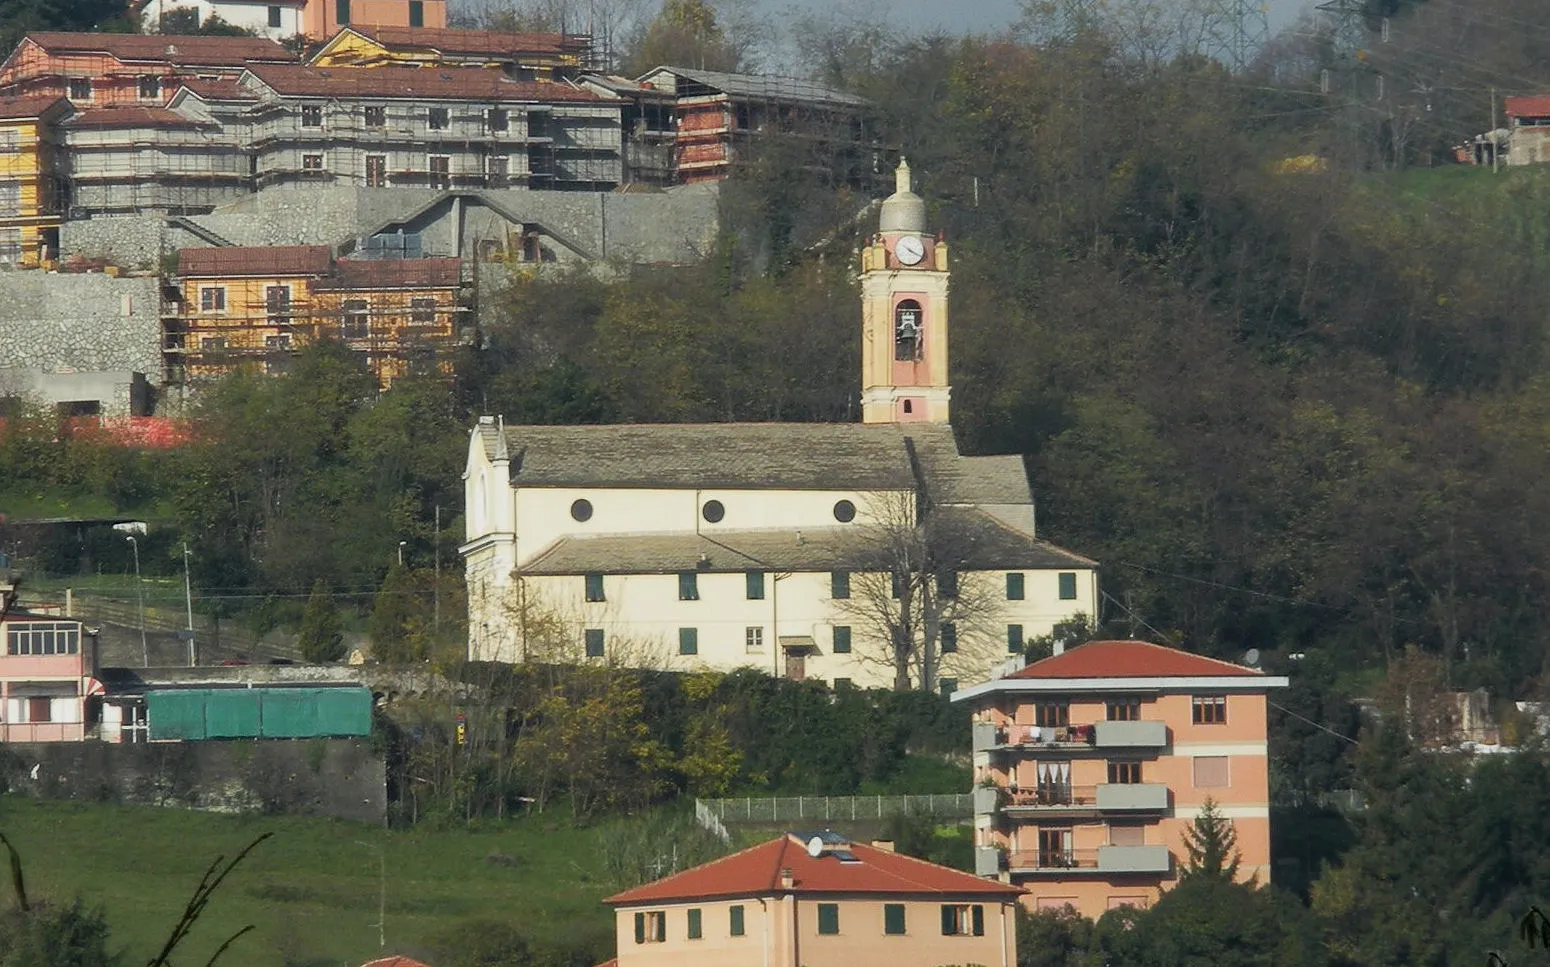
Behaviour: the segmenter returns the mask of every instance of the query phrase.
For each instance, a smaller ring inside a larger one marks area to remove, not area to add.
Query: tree
[[[659,14],[643,29],[626,62],[627,72],[633,75],[664,65],[720,71],[740,71],[752,45],[751,32],[742,36],[729,35],[718,18],[718,9],[708,0],[664,0]]]
[[[430,656],[432,641],[423,589],[413,572],[395,563],[387,573],[376,595],[368,626],[373,656],[379,661],[390,664],[404,664],[422,661]]]
[[[1236,845],[1236,833],[1231,820],[1223,816],[1214,800],[1208,797],[1190,827],[1185,830],[1184,843],[1188,858],[1181,875],[1181,880],[1196,878],[1229,882],[1236,881],[1241,857]]]
[[[980,524],[972,518],[933,509],[923,495],[897,494],[879,500],[871,509],[876,522],[864,526],[862,543],[849,554],[850,596],[838,604],[863,625],[862,640],[854,644],[856,658],[893,669],[895,690],[936,690],[941,677],[984,671],[1005,648],[994,632],[999,607],[994,582],[975,568],[975,549],[981,540]]]
[[[340,617],[332,599],[332,595],[325,581],[320,577],[314,584],[302,616],[298,645],[304,658],[309,662],[318,663],[337,661],[344,657],[345,652]]]

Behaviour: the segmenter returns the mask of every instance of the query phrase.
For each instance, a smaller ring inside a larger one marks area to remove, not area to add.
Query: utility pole
[[[187,611],[188,655],[189,666],[193,668],[196,664],[196,651],[193,620],[189,561],[190,553],[186,540],[183,544],[183,558],[184,566],[186,607]]]
[[[148,647],[146,633],[143,593],[143,583],[138,552],[138,543],[135,536],[130,535],[126,538],[131,544],[133,549],[137,591],[137,608],[139,629],[142,646],[143,667],[149,667]]]
[[[1493,175],[1498,173],[1499,140],[1497,136],[1497,122],[1495,89],[1494,85],[1490,88],[1491,106],[1491,122],[1490,135],[1492,166]]]
[[[433,637],[439,642],[440,599],[440,548],[441,514],[439,504],[434,509],[434,523],[435,528],[433,538],[434,559],[433,588]]]

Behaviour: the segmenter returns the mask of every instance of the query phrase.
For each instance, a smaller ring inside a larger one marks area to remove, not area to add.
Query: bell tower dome
[[[862,423],[949,422],[950,387],[948,380],[948,245],[927,232],[925,201],[912,190],[911,170],[902,158],[896,172],[896,191],[882,203],[878,229],[861,253],[863,316],[862,375]]]

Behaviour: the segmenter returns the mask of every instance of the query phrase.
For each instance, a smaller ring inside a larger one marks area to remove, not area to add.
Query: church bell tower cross
[[[896,192],[882,203],[878,231],[861,253],[861,273],[863,308],[862,383],[862,423],[949,422],[950,386],[948,380],[948,245],[927,233],[925,203],[911,188],[910,168],[902,158],[896,173]]]

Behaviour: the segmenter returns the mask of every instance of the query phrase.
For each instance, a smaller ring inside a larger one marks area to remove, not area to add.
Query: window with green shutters
[[[697,628],[679,628],[679,655],[698,655]]]
[[[650,911],[648,912],[637,912],[634,917],[635,943],[640,944],[665,942],[665,926],[666,914],[662,911]]]
[[[1058,574],[1058,591],[1060,600],[1075,600],[1077,596],[1076,585],[1076,574],[1072,572],[1063,572]]]
[[[940,651],[944,654],[955,653],[958,649],[956,626],[950,622],[944,622],[940,629]]]
[[[851,635],[851,628],[847,626],[834,626],[833,631],[832,651],[836,654],[843,654],[850,653],[852,648]]]
[[[1019,572],[1011,572],[1006,574],[1006,600],[1025,600],[1025,575]]]
[[[698,908],[692,908],[687,911],[687,939],[693,940],[702,939],[702,910]]]
[[[351,5],[350,0],[336,0],[336,22],[341,26],[350,24],[351,14]]]
[[[600,573],[587,573],[585,577],[585,601],[590,602],[601,602],[605,600],[604,585],[604,575]]]
[[[937,575],[937,582],[938,592],[941,598],[948,600],[956,599],[958,595],[958,574],[953,571],[945,571]]]
[[[765,596],[765,574],[760,571],[748,571],[746,575],[746,599],[751,600],[763,600]]]
[[[745,936],[744,907],[741,905],[734,905],[729,908],[729,930],[730,936],[737,937]]]
[[[984,936],[984,912],[982,904],[945,904],[941,906],[942,932],[943,936]]]
[[[1024,648],[1024,633],[1023,626],[1019,624],[1009,624],[1007,627],[1007,636],[1008,652],[1016,654],[1022,652]]]
[[[602,658],[605,654],[604,633],[602,629],[585,629],[585,652],[587,658]]]
[[[902,904],[884,904],[884,932],[888,935],[904,935],[906,931],[906,907]]]
[[[837,935],[839,931],[839,908],[837,903],[818,903],[817,908],[818,934],[823,935]]]
[[[849,599],[851,595],[850,582],[850,571],[836,571],[831,573],[831,598],[838,600]]]
[[[679,600],[692,601],[699,599],[697,584],[697,572],[683,572],[678,575],[679,581]]]

